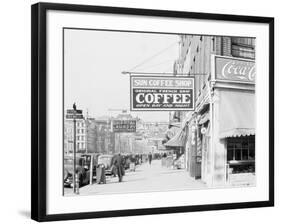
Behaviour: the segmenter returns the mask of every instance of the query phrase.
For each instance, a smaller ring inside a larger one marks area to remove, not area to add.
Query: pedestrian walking
[[[148,156],[149,164],[150,165],[151,165],[152,159],[152,153],[150,151]]]
[[[119,154],[118,154],[115,159],[114,164],[115,165],[117,169],[117,173],[119,181],[120,183],[122,180],[123,175],[124,177],[124,171],[125,173],[123,165],[123,159],[121,155]]]

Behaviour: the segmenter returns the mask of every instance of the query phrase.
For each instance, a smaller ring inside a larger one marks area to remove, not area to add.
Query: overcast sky
[[[87,30],[73,30],[65,29],[64,49],[65,55],[64,60],[64,80],[65,108],[67,109],[72,107],[73,102],[76,102],[78,109],[83,109],[85,114],[87,108],[90,116],[95,117],[104,116],[108,115],[113,116],[120,112],[111,112],[107,109],[130,109],[130,82],[129,75],[125,75],[120,72],[125,71],[129,71],[137,65],[149,59],[149,60],[132,71],[155,72],[173,72],[173,62],[178,58],[179,52],[178,43],[179,39],[178,35],[136,33],[103,31]],[[168,116],[169,112],[132,112],[132,116],[138,116],[147,121],[168,121]],[[162,51],[162,53],[151,59],[149,58]]]

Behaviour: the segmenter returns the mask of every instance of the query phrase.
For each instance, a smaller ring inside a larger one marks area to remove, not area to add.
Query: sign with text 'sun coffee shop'
[[[215,75],[216,80],[231,81],[244,82],[251,83],[255,83],[256,70],[255,65],[255,61],[251,60],[236,58],[219,56],[215,56]]]
[[[131,111],[161,111],[190,110],[194,110],[194,77],[186,76],[167,76],[163,77],[151,76],[131,76]]]

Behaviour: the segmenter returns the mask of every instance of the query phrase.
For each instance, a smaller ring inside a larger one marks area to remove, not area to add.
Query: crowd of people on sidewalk
[[[114,159],[113,165],[116,167],[117,171],[118,178],[119,182],[122,182],[123,176],[125,175],[125,171],[126,169],[130,169],[131,171],[135,171],[135,167],[143,163],[148,162],[151,167],[152,161],[154,159],[158,160],[160,159],[165,158],[167,157],[167,153],[154,153],[150,152],[147,154],[140,154],[128,155],[124,155],[118,154]]]

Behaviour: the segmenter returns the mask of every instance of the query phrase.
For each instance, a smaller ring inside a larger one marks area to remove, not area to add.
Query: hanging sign
[[[190,110],[194,110],[194,77],[186,76],[181,76],[176,77],[172,76],[161,77],[153,76],[131,76],[131,111],[161,111]]]
[[[82,110],[78,110],[74,111],[73,109],[67,109],[67,114],[74,114],[74,113],[78,114],[82,114]]]
[[[83,119],[83,115],[81,114],[66,114],[66,119]]]
[[[67,109],[65,118],[68,119],[81,119],[85,118],[83,116],[83,112],[82,110],[78,110],[78,109],[74,111],[74,109]]]

